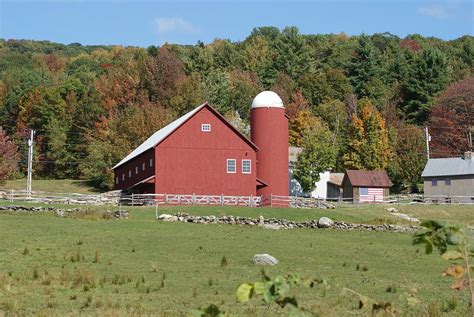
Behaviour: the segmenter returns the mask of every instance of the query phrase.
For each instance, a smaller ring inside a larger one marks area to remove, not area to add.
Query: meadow
[[[468,293],[449,290],[450,280],[440,274],[447,265],[437,254],[425,255],[421,247],[412,245],[412,234],[402,233],[355,231],[341,231],[330,229],[265,230],[261,228],[214,224],[208,225],[158,222],[155,218],[155,209],[143,207],[126,208],[131,212],[129,218],[121,220],[94,218],[94,214],[112,207],[91,207],[89,217],[63,218],[44,213],[36,214],[0,213],[0,315],[28,315],[51,316],[78,315],[116,316],[135,315],[184,316],[195,314],[197,309],[214,304],[228,315],[274,316],[288,314],[288,310],[275,305],[264,304],[260,298],[254,298],[245,304],[236,302],[236,290],[240,283],[261,280],[262,269],[251,262],[253,255],[259,253],[269,253],[281,261],[276,267],[264,267],[268,276],[295,274],[308,278],[325,279],[326,285],[313,288],[294,287],[291,291],[297,299],[300,306],[322,316],[360,316],[371,315],[367,310],[358,310],[358,298],[342,293],[342,289],[346,287],[377,300],[392,302],[400,316],[469,316]],[[269,208],[201,207],[159,207],[159,213],[185,212],[202,215],[230,215],[275,217],[296,220],[317,219],[321,216],[328,216],[335,220],[371,223],[387,222],[405,224],[384,210],[383,206],[365,206],[325,210],[274,209]],[[452,222],[473,224],[474,207],[465,206],[414,206],[400,206],[401,211],[423,219],[434,218]],[[407,297],[417,298],[418,304],[409,306]]]

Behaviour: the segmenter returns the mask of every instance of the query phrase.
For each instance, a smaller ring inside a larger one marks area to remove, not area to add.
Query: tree
[[[418,193],[418,184],[422,183],[421,175],[426,162],[424,133],[420,128],[414,125],[406,124],[408,125],[403,125],[398,129],[396,138],[393,161],[389,167],[389,173],[394,184],[394,189],[405,192],[414,193]]]
[[[20,156],[19,155],[17,146],[9,138],[4,130],[0,126],[0,183],[4,182],[7,179],[12,177],[16,171]]]
[[[385,127],[385,121],[379,113],[368,99],[361,99],[359,103],[357,111],[351,118],[348,129],[348,147],[347,152],[343,158],[345,168],[349,169],[366,170],[383,170],[387,167],[392,155],[389,145],[388,133]]]
[[[432,136],[431,151],[433,157],[439,157],[460,156],[466,151],[473,150],[474,126],[474,76],[470,76],[464,80],[450,85],[439,97],[435,99],[434,105],[431,111],[429,122],[430,132]]]
[[[332,135],[327,126],[320,121],[316,116],[312,120],[312,125],[307,128],[302,139],[303,152],[301,152],[295,165],[294,174],[295,179],[299,182],[305,192],[310,192],[315,188],[315,184],[319,179],[319,173],[335,167],[337,152],[332,142]],[[307,112],[302,112],[299,116],[307,116]]]
[[[349,79],[355,91],[359,98],[366,97],[374,101],[378,100],[383,96],[385,87],[380,78],[381,76],[380,53],[374,45],[369,37],[365,35],[361,35],[358,39],[358,46],[350,63],[349,72]]]
[[[422,124],[428,119],[430,109],[434,97],[445,88],[449,78],[449,70],[446,55],[438,49],[434,48],[425,48],[421,54],[416,55],[409,61],[408,78],[404,80],[402,87],[405,101],[402,108],[406,116],[411,123]]]

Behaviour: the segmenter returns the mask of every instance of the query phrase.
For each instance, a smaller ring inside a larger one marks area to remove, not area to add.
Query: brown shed
[[[389,188],[393,185],[385,171],[371,171],[347,170],[346,171],[343,181],[343,199],[351,199],[355,202],[380,202],[384,201],[384,197],[388,197],[389,193]]]

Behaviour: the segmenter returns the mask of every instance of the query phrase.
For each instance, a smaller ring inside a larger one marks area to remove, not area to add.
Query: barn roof
[[[469,175],[474,175],[474,159],[452,158],[436,158],[434,159],[429,159],[422,173],[422,177],[446,176]]]
[[[218,112],[209,105],[207,101],[193,110],[185,114],[164,127],[156,132],[135,149],[112,168],[112,170],[124,164],[134,158],[156,146],[160,143],[177,129],[190,119],[197,113],[202,109],[206,107],[222,120],[239,136],[253,148],[258,151],[258,147],[246,137],[231,124]]]
[[[386,172],[384,171],[370,171],[350,170],[346,170],[346,175],[353,187],[391,187],[392,184]]]
[[[335,184],[333,185],[341,186],[343,181],[344,175],[344,173],[330,173],[329,179],[328,183]]]

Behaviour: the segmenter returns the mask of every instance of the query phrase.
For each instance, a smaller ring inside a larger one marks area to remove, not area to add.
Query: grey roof
[[[474,175],[474,159],[452,158],[436,158],[434,159],[429,159],[422,173],[422,177],[444,176],[467,175]]]

